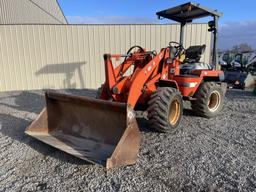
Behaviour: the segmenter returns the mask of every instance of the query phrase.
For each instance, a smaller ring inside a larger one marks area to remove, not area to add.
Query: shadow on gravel
[[[183,115],[185,116],[198,117],[199,117],[199,116],[195,114],[195,113],[192,109],[184,108],[183,111]]]
[[[0,102],[0,104],[17,110],[22,112],[23,111],[35,113],[39,114],[45,105],[45,103],[44,96],[42,92],[36,93],[24,91],[17,95],[9,96],[8,99],[12,99],[12,97],[15,101],[15,105],[8,104],[6,103]]]
[[[14,98],[15,100],[15,105],[13,105],[5,103],[0,102],[0,104],[5,106],[13,108],[20,111],[32,112],[38,114],[39,114],[45,105],[45,101],[44,92],[47,90],[44,90],[37,93],[33,92],[24,91],[17,95],[9,96],[8,99]],[[95,93],[96,95],[96,90],[86,89],[77,90],[75,89],[70,89],[68,90],[52,90],[54,91],[69,94],[79,95],[81,96],[94,97]]]

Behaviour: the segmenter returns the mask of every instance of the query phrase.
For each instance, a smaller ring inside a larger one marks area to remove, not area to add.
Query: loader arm
[[[143,88],[145,84],[152,75],[153,74],[155,69],[159,67],[161,61],[165,58],[166,48],[165,49],[161,49],[163,50],[147,64],[143,67],[143,68],[136,76],[132,82],[128,96],[128,98],[127,103],[129,107],[134,108],[136,104],[142,93]]]
[[[112,93],[113,89],[117,90],[115,93],[121,92],[120,91],[120,89],[116,89],[124,82],[124,75],[129,68],[133,65],[134,65],[135,61],[145,61],[146,56],[150,54],[152,52],[135,52],[131,55],[127,54],[123,54],[125,55],[119,54],[106,54],[104,55],[105,73],[106,80],[103,86],[104,92],[107,92],[108,95],[114,97],[115,100],[116,98]],[[125,60],[120,65],[115,68],[113,66],[112,60],[113,58],[118,60],[122,57],[125,57]],[[103,93],[102,97],[100,98],[104,99],[108,98],[103,96],[103,95],[107,93]]]

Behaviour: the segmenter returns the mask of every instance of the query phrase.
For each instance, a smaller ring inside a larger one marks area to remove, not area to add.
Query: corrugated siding
[[[66,24],[66,22],[65,18],[60,9],[56,0],[4,0],[0,0],[0,24]]]
[[[48,88],[60,89],[61,88],[97,88],[104,80],[104,74],[103,53],[125,53],[132,45],[139,45],[149,50],[159,50],[167,45],[169,41],[179,41],[179,25],[6,25],[0,26],[0,91],[41,89]],[[194,24],[187,26],[185,41],[185,46],[207,44],[207,49],[202,59],[208,62],[210,54],[211,35],[207,30],[207,24]]]

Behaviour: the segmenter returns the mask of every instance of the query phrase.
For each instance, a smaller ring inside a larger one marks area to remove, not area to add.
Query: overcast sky
[[[158,11],[187,2],[183,0],[72,0],[59,0],[62,9],[69,22],[75,24],[125,24],[162,23],[171,22],[169,21],[158,21],[155,14]],[[256,0],[198,0],[193,2],[195,2],[213,9],[217,9],[219,11],[224,13],[223,17],[220,20],[220,48],[223,49],[231,48],[233,45],[246,42],[254,48],[256,48]],[[199,22],[206,21],[204,20],[200,20]]]

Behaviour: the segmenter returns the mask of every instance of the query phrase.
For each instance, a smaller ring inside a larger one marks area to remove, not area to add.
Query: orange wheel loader
[[[161,49],[159,53],[152,51],[147,51],[139,46],[134,46],[125,55],[117,54],[104,54],[105,73],[106,81],[101,87],[98,92],[97,98],[84,97],[58,93],[49,91],[45,92],[46,100],[46,107],[35,121],[26,129],[26,133],[48,144],[82,159],[101,164],[109,168],[127,165],[135,163],[139,150],[141,137],[136,120],[134,109],[142,107],[148,111],[148,122],[150,127],[158,131],[173,133],[179,129],[179,124],[182,117],[183,107],[183,100],[190,100],[192,108],[196,114],[208,118],[215,116],[220,112],[223,106],[226,85],[221,82],[225,79],[222,71],[216,70],[217,58],[217,22],[221,14],[203,7],[197,4],[187,3],[176,7],[156,13],[161,18],[167,18],[181,23],[180,42],[170,42],[168,46]],[[213,57],[211,65],[199,61],[204,51],[206,45],[198,45],[192,46],[187,49],[183,49],[183,40],[184,26],[195,19],[200,17],[211,16],[215,19],[209,22],[209,30],[214,34]],[[115,68],[113,67],[112,60],[123,58],[123,62]],[[133,71],[128,75],[127,71]]]

